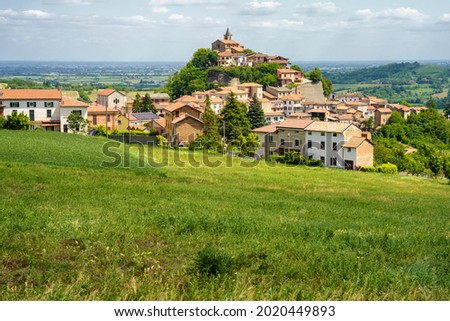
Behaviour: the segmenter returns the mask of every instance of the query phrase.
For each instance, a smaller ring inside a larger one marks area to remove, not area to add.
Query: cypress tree
[[[203,130],[204,141],[209,142],[213,145],[219,143],[221,139],[218,129],[219,129],[219,117],[214,112],[211,107],[209,95],[207,94],[205,104],[206,102],[205,110],[203,114],[201,115],[201,119],[204,123]]]
[[[221,114],[223,123],[221,127],[220,132],[225,132],[225,136],[229,142],[232,141],[237,141],[241,135],[245,136],[249,134],[251,130],[251,125],[246,115],[246,105],[238,101],[232,92],[229,97],[227,102],[222,110]]]
[[[135,99],[132,105],[132,111],[133,113],[137,113],[141,111],[141,103],[140,101],[141,97],[139,93],[136,93]]]
[[[142,109],[142,112],[152,112],[156,114],[157,112],[156,108],[149,94],[147,93],[146,93],[143,99],[141,111]]]
[[[251,129],[253,129],[261,127],[267,124],[267,122],[265,118],[261,103],[258,99],[256,95],[257,94],[254,94],[251,101],[248,112],[247,113],[247,118],[248,118],[251,125]]]

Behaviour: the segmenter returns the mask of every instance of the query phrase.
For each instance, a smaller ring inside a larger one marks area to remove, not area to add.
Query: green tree
[[[247,117],[251,125],[251,129],[253,129],[261,127],[267,124],[267,122],[265,118],[261,103],[258,99],[256,94],[254,94],[250,103],[249,109],[247,113]]]
[[[404,100],[403,99],[400,103],[400,105],[407,106],[407,107],[411,107],[411,104]]]
[[[88,124],[88,120],[84,119],[82,115],[77,113],[71,113],[68,117],[67,121],[68,123],[68,128],[73,131],[76,132],[84,131],[87,128]]]
[[[156,114],[157,112],[157,110],[149,94],[147,93],[146,93],[143,99],[141,106],[141,111],[144,112],[152,112]]]
[[[203,135],[207,141],[209,146],[204,146],[208,148],[217,146],[221,142],[221,137],[219,133],[219,118],[211,108],[210,98],[207,94],[206,99],[205,112],[201,115],[201,119],[204,123],[203,130]]]
[[[132,111],[133,113],[137,113],[141,111],[141,97],[139,93],[136,93],[136,95],[132,105]]]
[[[318,67],[315,67],[309,74],[309,79],[315,83],[316,83],[322,80],[322,73]]]
[[[372,133],[375,129],[375,125],[373,117],[370,117],[370,118],[361,122],[365,130],[370,132]]]
[[[427,101],[426,106],[428,108],[433,109],[437,109],[437,104],[434,98],[433,97],[429,97],[431,98]]]
[[[240,147],[240,151],[242,155],[247,156],[255,156],[255,153],[257,149],[261,146],[258,135],[254,133],[250,133],[246,136],[241,135],[237,138],[239,139]]]
[[[28,117],[23,113],[18,114],[16,111],[13,111],[12,114],[8,115],[5,120],[3,126],[5,129],[18,130],[26,130],[30,128],[31,124],[31,123]]]
[[[406,121],[400,113],[401,112],[395,111],[393,111],[390,118],[389,119],[387,123],[390,124],[402,124],[406,123]]]
[[[444,160],[443,170],[445,178],[446,177],[449,181],[449,185],[450,183],[450,156],[447,156]]]
[[[322,76],[322,81],[323,91],[325,96],[329,96],[332,92],[333,91],[332,82],[330,79],[323,77]]]
[[[217,65],[218,55],[219,54],[215,51],[211,51],[213,50],[205,48],[201,48],[197,50],[196,50],[192,58],[188,64],[188,66],[190,66],[201,69],[207,69],[209,68]]]
[[[303,73],[303,70],[297,65],[295,64],[291,66],[291,69],[294,70],[299,71]]]
[[[238,141],[240,136],[247,136],[251,129],[251,125],[246,115],[246,105],[238,101],[232,92],[228,98],[227,102],[221,112],[222,120],[223,123],[220,130],[221,132],[225,132],[225,136],[229,142],[233,143]]]
[[[444,114],[447,119],[450,119],[450,99],[449,99],[446,106],[444,110]]]

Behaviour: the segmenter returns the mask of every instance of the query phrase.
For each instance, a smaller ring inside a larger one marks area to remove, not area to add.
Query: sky
[[[397,61],[450,59],[450,0],[350,0],[320,1],[290,0],[64,0],[0,0],[0,60],[71,61],[188,61],[197,48],[210,48],[212,42],[223,37],[228,26],[233,35],[233,39],[254,51],[289,57],[293,61],[349,61],[380,60]]]

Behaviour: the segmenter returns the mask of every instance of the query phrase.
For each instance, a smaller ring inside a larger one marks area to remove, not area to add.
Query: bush
[[[362,166],[361,171],[366,172],[370,172],[374,173],[378,172],[377,167],[373,166],[366,166],[364,167],[363,168]]]
[[[302,155],[301,155],[294,151],[289,151],[284,154],[282,159],[283,161],[281,162],[288,164],[300,165],[304,165],[306,162],[306,158]]]
[[[194,267],[196,272],[201,275],[209,276],[213,276],[222,275],[227,273],[231,270],[232,266],[232,259],[230,255],[213,247],[209,245],[199,251],[194,260]]]
[[[5,129],[18,130],[27,130],[31,126],[31,122],[29,120],[28,116],[27,116],[23,113],[18,114],[15,110],[12,114],[7,116],[5,122],[4,120],[3,126]]]
[[[106,129],[104,125],[97,125],[99,126],[95,126],[92,128],[95,132],[95,136],[106,136]]]
[[[156,136],[157,142],[157,146],[163,147],[161,146],[167,146],[168,144],[168,142],[166,138],[160,135],[158,135]]]
[[[4,127],[6,120],[4,117],[0,117],[0,129]]]
[[[313,167],[324,167],[324,165],[322,161],[318,159],[308,159],[310,160],[306,160],[305,164],[308,166]]]
[[[394,174],[394,175],[398,174],[398,169],[396,165],[395,164],[387,163],[385,164],[383,164],[377,167],[377,171],[380,173],[390,174]]]

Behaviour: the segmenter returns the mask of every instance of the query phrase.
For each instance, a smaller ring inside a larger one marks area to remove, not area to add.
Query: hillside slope
[[[218,161],[223,164],[206,165],[204,155],[158,149],[146,149],[146,159],[169,159],[168,165],[159,170],[166,175],[153,175],[148,167],[137,170],[105,169],[97,165],[102,156],[98,149],[106,140],[58,133],[14,132],[0,131],[0,255],[3,272],[0,276],[0,296],[5,300],[351,300],[448,300],[448,258],[449,186],[446,182],[324,169],[285,167],[208,155],[210,163]],[[44,155],[52,155],[49,162]]]

